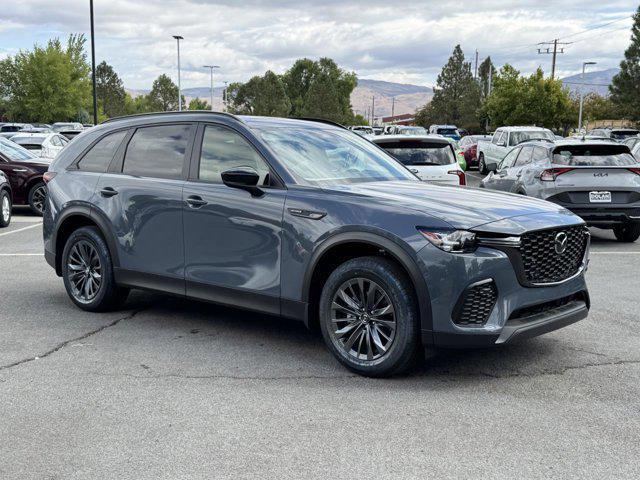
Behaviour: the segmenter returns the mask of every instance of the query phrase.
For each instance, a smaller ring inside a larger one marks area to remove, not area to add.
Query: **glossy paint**
[[[10,182],[13,192],[13,201],[14,205],[23,205],[28,204],[28,200],[29,190],[37,183],[42,181],[42,176],[47,170],[49,166],[49,162],[36,159],[28,162],[15,162],[0,154],[0,170],[6,175]]]
[[[319,187],[299,185],[253,129],[258,126],[334,129],[332,125],[299,120],[233,116],[203,112],[140,116],[102,124],[79,136],[54,162],[50,169],[58,174],[49,184],[48,206],[44,220],[45,257],[55,266],[63,246],[57,239],[60,229],[75,216],[94,221],[105,235],[114,260],[118,281],[130,286],[156,289],[180,295],[306,319],[313,270],[338,246],[350,241],[373,246],[395,258],[406,270],[417,290],[424,336],[435,332],[459,332],[451,321],[451,308],[462,290],[477,279],[495,278],[501,293],[500,303],[486,327],[474,330],[473,334],[493,334],[500,331],[509,312],[535,301],[555,298],[586,289],[582,275],[558,287],[527,289],[519,285],[510,262],[502,252],[484,247],[471,254],[455,255],[436,249],[415,228],[460,229],[516,235],[531,230],[583,223],[579,218],[553,203],[478,189],[432,185],[417,181],[376,182]],[[266,188],[258,195],[229,186],[198,181],[196,155],[185,158],[184,178],[177,180],[155,179],[122,175],[118,165],[126,140],[105,173],[80,172],[72,165],[94,142],[113,130],[176,121],[225,125],[244,136],[263,157],[282,186]],[[109,187],[118,194],[106,197],[100,193]],[[202,201],[195,206],[187,200],[196,197]]]

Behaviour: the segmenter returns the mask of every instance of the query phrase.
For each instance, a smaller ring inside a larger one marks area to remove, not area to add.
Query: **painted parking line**
[[[20,232],[29,229],[37,227],[42,225],[42,223],[40,222],[38,223],[14,230],[2,233],[0,233],[0,237]]]

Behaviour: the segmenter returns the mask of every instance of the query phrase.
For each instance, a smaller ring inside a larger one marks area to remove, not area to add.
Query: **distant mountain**
[[[372,98],[375,97],[375,117],[391,115],[392,111],[396,115],[413,113],[431,100],[433,93],[432,87],[365,79],[358,79],[358,85],[352,93],[351,98],[352,107],[355,112],[363,115],[372,104]],[[191,88],[184,88],[182,92],[188,104],[191,99],[199,98],[208,102],[210,98],[210,89],[206,87],[195,87]],[[222,110],[222,87],[215,87],[214,92],[214,110]],[[150,90],[134,89],[126,89],[134,97],[148,94]]]
[[[605,96],[609,94],[608,88],[611,83],[614,76],[621,71],[619,68],[611,68],[606,70],[586,72],[584,76],[584,94],[594,92],[600,95]],[[581,74],[577,74],[561,79],[563,85],[569,88],[572,94],[579,94],[581,85],[582,83]]]

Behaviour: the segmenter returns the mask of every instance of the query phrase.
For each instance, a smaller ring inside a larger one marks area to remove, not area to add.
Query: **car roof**
[[[54,135],[58,135],[57,133],[49,132],[31,132],[28,131],[24,132],[17,132],[15,136],[10,137],[13,139],[18,138],[46,138],[46,137]]]
[[[549,129],[543,127],[533,126],[503,126],[505,127],[500,127],[496,130],[506,131],[504,130],[511,131],[549,131]]]
[[[391,143],[395,141],[404,140],[422,141],[424,142],[446,144],[450,144],[449,140],[445,137],[433,135],[387,135],[383,136],[377,136],[369,139],[373,142],[377,144],[382,143]]]

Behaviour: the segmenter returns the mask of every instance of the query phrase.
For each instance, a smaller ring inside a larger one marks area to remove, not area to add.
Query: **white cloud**
[[[606,3],[592,0],[566,0],[553,2],[480,0],[476,1],[324,0],[246,0],[242,1],[222,0],[113,0],[109,2],[95,2],[97,58],[112,64],[130,88],[147,88],[159,73],[175,74],[176,45],[171,35],[180,34],[186,38],[182,43],[183,86],[203,86],[208,84],[208,72],[201,65],[215,63],[224,67],[216,74],[217,82],[242,80],[270,69],[282,73],[296,58],[328,56],[364,78],[432,84],[456,43],[460,43],[470,60],[479,49],[481,61],[488,54],[499,64],[509,61],[525,73],[541,65],[548,70],[550,56],[537,55],[535,43],[572,35],[567,41],[574,41],[558,59],[558,74],[575,74],[584,59],[599,61],[599,69],[617,66],[628,43],[628,31],[614,30],[632,24],[630,19],[577,35],[580,31],[632,14],[638,1],[614,0]],[[88,3],[84,0],[66,0],[63,7],[49,0],[20,0],[4,11],[0,24],[0,44],[4,52],[30,48],[35,41],[43,42],[50,36],[88,31]]]

